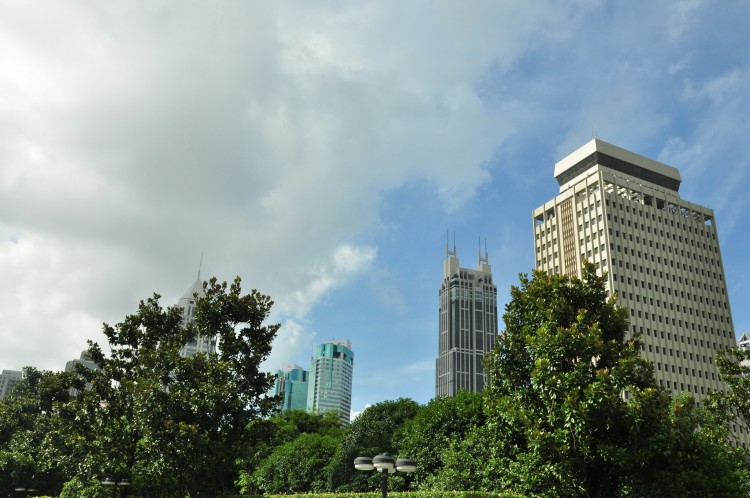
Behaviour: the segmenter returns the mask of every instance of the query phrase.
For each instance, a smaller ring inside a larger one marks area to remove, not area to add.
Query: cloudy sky
[[[273,370],[291,362],[307,365],[312,345],[333,338],[351,339],[355,353],[353,411],[382,400],[409,397],[425,403],[434,395],[434,361],[437,351],[437,302],[447,230],[455,231],[461,265],[475,267],[479,236],[486,240],[502,307],[518,274],[533,268],[531,210],[557,194],[553,164],[595,136],[678,168],[683,176],[681,196],[716,211],[736,331],[750,331],[750,237],[743,219],[750,213],[750,3],[742,1],[434,1],[138,2],[0,0],[0,368],[61,368],[84,349],[86,338],[102,342],[101,322],[116,323],[155,291],[170,305],[194,282],[202,252],[204,277],[242,278],[245,286],[271,295],[276,302],[273,320],[283,325],[267,367]]]

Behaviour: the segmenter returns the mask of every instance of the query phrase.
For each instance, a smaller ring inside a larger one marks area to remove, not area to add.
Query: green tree
[[[316,433],[303,433],[296,438],[279,446],[261,464],[250,477],[256,489],[263,492],[280,494],[291,493],[320,492],[327,491],[331,474],[332,459],[340,445],[341,439],[335,435],[328,435]]]
[[[710,395],[707,405],[711,408],[713,415],[724,424],[727,429],[734,425],[738,426],[738,431],[728,430],[728,437],[737,442],[747,444],[747,435],[750,428],[750,350],[734,349],[725,351],[718,351],[715,360],[720,379],[729,387],[727,392],[715,392]],[[738,435],[739,431],[744,431],[745,437]]]
[[[616,297],[607,298],[606,277],[597,276],[594,266],[584,262],[583,279],[535,272],[532,279],[521,277],[521,287],[513,287],[504,318],[506,326],[486,364],[488,379],[485,401],[488,412],[488,425],[480,440],[486,440],[495,435],[491,452],[475,452],[492,466],[483,473],[495,477],[497,489],[509,489],[538,496],[640,496],[626,491],[636,489],[643,491],[666,475],[683,479],[688,490],[693,479],[702,474],[694,468],[700,461],[687,465],[683,450],[700,451],[712,461],[702,463],[704,471],[718,467],[712,464],[731,458],[725,445],[710,437],[712,431],[701,428],[699,417],[680,415],[685,405],[670,413],[670,395],[655,384],[652,364],[639,356],[640,342],[637,334],[626,340],[628,321],[626,310],[616,306]],[[714,482],[722,483],[736,476],[731,470],[715,476]],[[640,475],[645,465],[652,465],[653,474]],[[681,431],[672,431],[673,424],[680,424]]]
[[[433,487],[432,479],[444,466],[443,455],[452,445],[465,439],[468,434],[485,422],[482,393],[460,391],[455,397],[437,397],[421,408],[415,417],[404,423],[398,431],[396,439],[399,456],[415,459],[418,463],[416,471],[410,475],[413,486],[421,488]]]
[[[640,445],[635,457],[631,459],[629,471],[624,479],[621,494],[627,497],[650,497],[677,496],[689,498],[714,497],[740,497],[748,495],[748,472],[744,465],[743,452],[727,445],[725,431],[715,424],[710,413],[697,405],[692,394],[683,393],[671,400],[666,409],[659,408],[654,416],[648,416],[649,427],[637,431],[637,435],[642,437],[644,432],[649,432],[648,444]]]
[[[401,398],[395,401],[385,401],[366,408],[345,430],[342,443],[333,460],[330,490],[341,491],[370,491],[378,488],[380,479],[372,473],[356,471],[353,465],[354,459],[359,456],[373,456],[384,453],[396,455],[397,447],[395,437],[400,427],[407,421],[416,416],[420,409],[420,405],[411,399]],[[403,478],[397,474],[390,481],[390,488],[396,490],[405,486]]]
[[[68,373],[60,372],[40,371],[32,367],[25,367],[23,379],[13,391],[0,402],[0,495],[9,496],[16,487],[33,487],[43,493],[58,494],[65,479],[65,472],[60,458],[51,448],[50,442],[60,434],[59,410],[70,400],[70,388],[77,383],[74,376]]]
[[[265,396],[273,381],[273,375],[260,372],[260,364],[268,356],[278,325],[263,325],[272,305],[271,299],[254,290],[243,296],[238,278],[229,286],[212,279],[204,285],[205,297],[197,300],[195,322],[183,328],[179,309],[161,307],[158,294],[140,303],[138,312],[113,327],[105,324],[104,331],[112,353],[107,357],[96,343],[90,343],[89,353],[100,369],[82,373],[90,387],[82,391],[67,419],[80,457],[75,473],[83,485],[94,483],[106,473],[130,476],[134,481],[133,492],[151,496],[212,496],[221,491],[231,489],[238,473],[237,458],[251,450],[252,436],[246,429],[247,425],[271,412],[276,400]],[[179,355],[180,347],[197,334],[217,337],[219,345],[218,354],[198,354],[185,358]]]
[[[272,486],[267,484],[274,470],[267,461],[271,459],[277,462],[283,459],[276,453],[282,452],[281,448],[296,440],[304,435],[314,435],[324,437],[326,441],[315,441],[305,440],[309,443],[322,444],[335,440],[337,448],[341,441],[343,431],[339,417],[333,410],[322,414],[309,413],[303,410],[288,410],[277,414],[269,418],[255,421],[247,427],[255,439],[254,449],[243,460],[238,485],[242,493],[251,494],[257,494],[263,490],[270,493],[272,489],[281,489],[277,486]],[[273,480],[288,482],[295,480],[299,476],[279,477],[274,476]],[[261,466],[265,467],[262,478],[255,476],[257,469]],[[321,481],[320,472],[315,472],[315,479]],[[330,463],[330,454],[323,467]],[[327,485],[328,473],[323,480]],[[322,489],[316,484],[315,489]],[[305,446],[304,442],[296,443]],[[291,472],[297,472],[292,467]],[[321,461],[316,458],[316,462]]]

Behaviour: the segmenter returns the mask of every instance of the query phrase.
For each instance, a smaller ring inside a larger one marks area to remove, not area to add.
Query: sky
[[[738,0],[608,1],[587,0],[427,1],[135,1],[131,2],[0,0],[0,369],[59,369],[85,349],[87,338],[105,344],[101,323],[117,323],[155,292],[170,306],[195,282],[202,255],[201,278],[242,279],[243,287],[269,294],[276,304],[269,322],[282,325],[265,368],[271,372],[291,363],[307,366],[313,345],[332,339],[350,339],[355,356],[352,409],[355,413],[376,402],[408,397],[425,404],[434,396],[438,296],[448,233],[454,234],[461,266],[475,268],[480,241],[487,246],[501,309],[508,302],[509,288],[534,267],[531,211],[559,193],[553,164],[595,137],[680,169],[682,197],[715,210],[736,334],[750,330],[750,237],[741,213],[750,211],[750,3]]]

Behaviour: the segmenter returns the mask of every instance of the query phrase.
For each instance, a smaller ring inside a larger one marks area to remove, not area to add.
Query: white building
[[[560,186],[559,195],[533,211],[533,226],[537,268],[546,272],[581,276],[581,260],[590,260],[601,272],[608,271],[608,288],[630,312],[630,332],[642,334],[644,357],[654,362],[657,382],[675,393],[685,391],[693,393],[699,401],[712,390],[725,390],[714,364],[715,351],[735,347],[735,336],[713,210],[680,198],[678,191],[682,178],[676,169],[596,139],[591,141],[556,164],[554,172]]]
[[[460,389],[478,393],[484,389],[484,378],[483,359],[493,348],[497,335],[498,318],[497,311],[497,290],[492,280],[491,268],[485,249],[485,258],[479,253],[477,270],[461,268],[454,244],[452,252],[446,245],[443,281],[439,293],[439,341],[438,356],[436,360],[436,396],[455,396]]]
[[[23,374],[21,371],[9,370],[4,369],[0,375],[0,399],[3,398],[12,391],[15,386],[23,379]]]
[[[343,424],[348,424],[350,420],[353,367],[354,354],[351,348],[351,342],[347,340],[332,340],[316,347],[314,355],[311,360],[308,376],[307,399],[307,410],[314,413],[324,413],[332,410],[336,411]]]
[[[745,350],[750,349],[750,333],[746,332],[741,335],[741,336],[737,343],[737,347],[740,349]]]
[[[200,271],[196,280],[188,290],[183,295],[178,302],[177,306],[182,309],[182,322],[185,327],[194,320],[196,311],[196,304],[197,298],[204,297],[203,283],[200,277]],[[208,337],[199,335],[196,339],[185,344],[180,351],[180,355],[184,357],[188,357],[196,353],[216,353],[216,337],[212,336]]]

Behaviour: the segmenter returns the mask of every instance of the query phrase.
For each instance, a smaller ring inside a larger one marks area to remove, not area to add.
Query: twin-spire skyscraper
[[[480,248],[478,255],[478,265],[476,270],[460,267],[454,239],[453,249],[446,243],[446,259],[444,263],[443,281],[439,293],[439,350],[436,362],[436,396],[455,396],[459,390],[477,392],[484,388],[484,371],[483,364],[484,356],[491,351],[497,336],[497,289],[493,283],[491,269],[486,248],[483,256]]]

